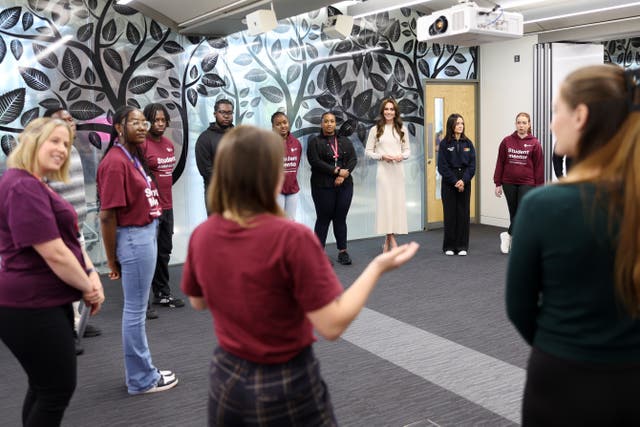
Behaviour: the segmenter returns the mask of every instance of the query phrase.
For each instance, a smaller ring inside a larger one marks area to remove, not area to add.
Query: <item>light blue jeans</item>
[[[147,341],[145,326],[147,305],[152,279],[154,274],[157,254],[156,234],[157,230],[157,219],[148,225],[142,226],[117,227],[117,245],[116,254],[121,267],[122,284],[124,296],[124,303],[122,321],[122,334],[126,381],[129,394],[135,394],[143,392],[154,386],[160,378],[160,374],[153,364]]]
[[[287,217],[295,221],[297,208],[299,201],[299,193],[295,193],[293,194],[288,194],[286,195],[282,194],[278,194],[277,202],[280,206],[286,213]]]

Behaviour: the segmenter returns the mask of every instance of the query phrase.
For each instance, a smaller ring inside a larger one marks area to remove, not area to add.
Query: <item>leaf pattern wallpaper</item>
[[[603,43],[605,51],[605,62],[619,65],[625,68],[629,68],[633,69],[640,68],[640,37],[635,38],[612,40]]]
[[[0,0],[0,68],[4,77],[0,91],[0,170],[4,170],[6,155],[17,142],[17,136],[30,120],[42,115],[47,108],[62,106],[78,121],[77,147],[83,159],[89,203],[95,199],[95,170],[108,140],[114,110],[126,104],[142,108],[149,102],[162,102],[171,112],[171,126],[166,135],[174,141],[178,160],[173,181],[185,191],[175,192],[177,238],[188,233],[205,216],[201,203],[202,185],[193,161],[193,147],[198,136],[213,118],[213,105],[216,99],[229,98],[235,106],[234,124],[251,124],[268,128],[271,114],[279,110],[287,111],[293,131],[305,147],[308,138],[319,131],[320,115],[329,109],[336,113],[340,133],[350,137],[358,153],[354,204],[349,216],[350,238],[373,236],[375,189],[375,163],[364,159],[364,146],[368,129],[373,125],[382,99],[391,96],[397,99],[411,138],[412,159],[407,164],[407,192],[411,229],[420,229],[424,174],[423,155],[424,80],[428,78],[457,79],[476,79],[477,50],[446,45],[419,43],[415,40],[417,11],[401,9],[356,20],[351,36],[345,40],[328,39],[322,30],[327,18],[327,8],[282,21],[274,31],[253,38],[244,31],[222,39],[181,36],[129,7],[115,4],[113,0]],[[299,175],[302,191],[299,220],[312,226],[315,215],[309,192],[309,167],[304,158]]]

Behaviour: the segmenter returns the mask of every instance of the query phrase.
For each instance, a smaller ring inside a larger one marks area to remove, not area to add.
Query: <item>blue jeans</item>
[[[277,197],[277,202],[279,205],[285,212],[288,218],[295,221],[299,197],[299,193],[295,193],[291,194],[279,194]]]
[[[129,394],[135,394],[143,392],[154,386],[160,378],[160,374],[153,364],[147,341],[145,327],[147,303],[156,263],[157,251],[156,235],[157,231],[157,220],[145,226],[117,227],[117,245],[116,252],[121,268],[124,302],[122,322],[122,334],[126,379],[126,383]]]

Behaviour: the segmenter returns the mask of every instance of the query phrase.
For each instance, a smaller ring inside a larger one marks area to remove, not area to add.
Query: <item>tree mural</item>
[[[28,122],[39,115],[41,109],[65,107],[79,123],[78,131],[88,131],[89,142],[101,150],[102,142],[98,132],[109,132],[114,111],[125,104],[139,108],[149,101],[165,102],[167,107],[178,110],[186,139],[187,129],[185,98],[193,101],[191,90],[184,80],[190,76],[183,76],[182,80],[172,76],[171,69],[177,77],[180,64],[167,58],[185,51],[180,43],[168,39],[172,31],[162,27],[152,19],[146,18],[130,7],[119,5],[112,0],[101,2],[97,0],[28,0],[26,5],[4,9],[0,14],[0,63],[5,60],[8,46],[17,64],[18,71],[26,86],[6,92],[0,96],[0,131],[19,133]],[[184,139],[180,162],[174,173],[176,180],[182,172],[188,143]],[[6,134],[1,137],[3,150],[8,151],[15,142],[14,135]],[[207,74],[200,79],[206,84],[221,85],[221,79],[213,74]],[[35,91],[37,105],[27,106],[27,89]],[[205,57],[202,69],[212,69],[215,63]],[[21,61],[24,51],[31,49],[33,58]],[[55,86],[51,81],[61,81]],[[84,22],[81,26],[76,21]]]
[[[161,102],[178,115],[182,132],[182,148],[174,174],[174,182],[183,174],[189,149],[189,122],[202,99],[208,97],[229,98],[237,105],[235,123],[252,123],[258,110],[281,108],[288,112],[298,137],[316,132],[323,111],[335,110],[342,135],[355,135],[364,143],[367,130],[375,120],[380,100],[389,96],[396,98],[410,133],[416,136],[416,126],[422,126],[424,113],[422,81],[426,78],[475,78],[476,50],[447,45],[419,43],[415,40],[417,13],[407,8],[393,14],[384,13],[358,20],[349,39],[329,40],[322,31],[328,15],[336,12],[331,8],[282,21],[275,31],[252,38],[243,32],[224,39],[208,40],[204,38],[180,36],[129,7],[116,4],[114,0],[27,0],[0,12],[0,63],[11,61],[25,85],[0,94],[0,126],[2,149],[8,152],[15,143],[15,137],[29,121],[40,115],[40,108],[65,107],[79,123],[78,130],[88,132],[88,141],[98,149],[103,147],[99,132],[109,132],[114,111],[125,104],[139,108],[149,102]]]
[[[293,124],[294,134],[299,137],[316,132],[323,112],[331,110],[336,113],[340,133],[349,136],[355,133],[361,142],[365,142],[368,129],[373,123],[378,113],[381,100],[389,96],[398,99],[401,112],[411,134],[416,136],[416,126],[424,123],[423,94],[422,80],[429,78],[463,76],[469,79],[475,79],[476,48],[469,49],[471,58],[464,55],[457,46],[435,44],[429,47],[426,42],[416,42],[416,13],[409,9],[403,8],[400,17],[391,18],[388,12],[362,19],[355,25],[350,38],[343,40],[328,40],[323,31],[325,16],[319,11],[284,21],[273,32],[249,38],[245,32],[229,37],[229,45],[243,47],[234,55],[225,55],[223,62],[227,71],[220,95],[231,99],[239,107],[235,123],[240,123],[254,115],[251,110],[265,104],[279,106],[287,112]],[[258,91],[251,91],[247,85],[259,85]]]
[[[614,40],[603,43],[605,49],[604,54],[606,63],[611,63],[616,64],[625,68],[640,68],[640,38],[635,38]]]

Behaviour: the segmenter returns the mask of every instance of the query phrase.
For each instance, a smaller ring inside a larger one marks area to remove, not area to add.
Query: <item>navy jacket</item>
[[[476,164],[476,159],[475,150],[472,142],[468,139],[461,139],[457,141],[454,139],[449,140],[445,139],[440,142],[438,152],[438,160],[437,165],[438,171],[442,176],[445,184],[454,185],[460,178],[467,186],[475,174]]]

